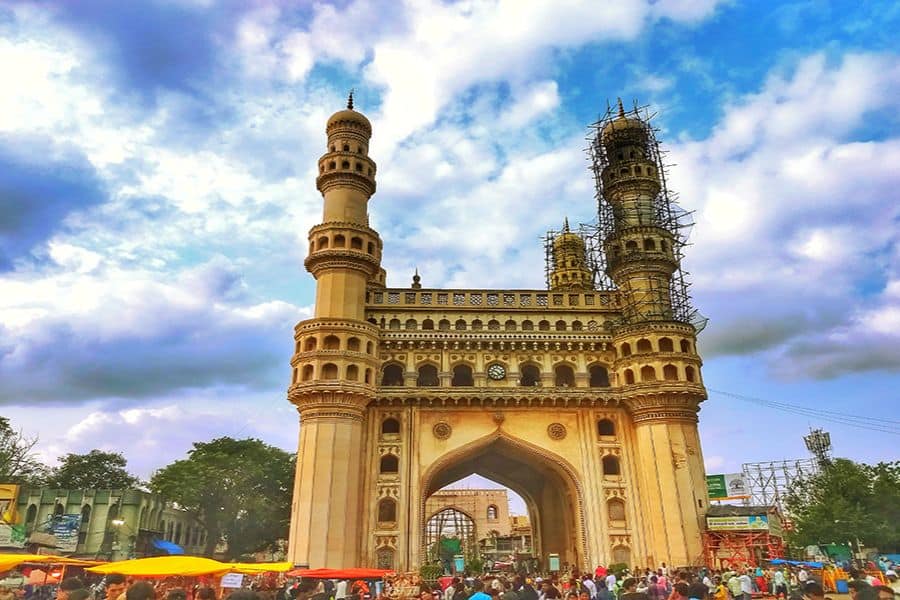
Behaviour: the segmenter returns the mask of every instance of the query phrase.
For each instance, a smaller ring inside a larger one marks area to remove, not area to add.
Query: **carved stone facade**
[[[429,289],[416,277],[411,288],[385,288],[379,234],[368,227],[367,201],[375,189],[375,165],[367,155],[371,125],[363,115],[350,109],[333,114],[327,124],[328,150],[320,161],[318,185],[324,196],[323,223],[312,228],[306,267],[317,279],[316,316],[296,325],[292,383],[287,396],[299,409],[301,425],[290,541],[290,560],[308,567],[378,566],[410,570],[423,563],[429,497],[456,480],[476,472],[516,491],[528,506],[536,556],[558,553],[562,561],[584,568],[621,561],[636,565],[696,565],[701,557],[700,525],[708,503],[697,425],[698,404],[705,399],[693,325],[671,317],[664,295],[656,290],[678,266],[668,231],[624,218],[605,245],[626,248],[626,255],[610,256],[607,269],[618,290],[594,291],[577,234],[557,241],[551,290]],[[609,202],[640,212],[659,188],[652,162],[637,159],[631,175],[610,176]],[[622,113],[600,140],[611,154],[627,157],[642,152],[641,120]]]

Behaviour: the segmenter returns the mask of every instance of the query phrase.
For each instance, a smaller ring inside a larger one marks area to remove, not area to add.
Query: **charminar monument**
[[[437,289],[423,286],[417,274],[410,287],[388,289],[381,261],[384,248],[378,232],[369,227],[368,204],[376,190],[376,165],[368,151],[373,125],[353,107],[352,95],[347,107],[328,118],[326,148],[318,163],[317,188],[324,197],[322,223],[311,228],[305,267],[316,280],[315,315],[296,326],[289,399],[297,408],[301,422],[288,559],[309,568],[366,566],[413,570],[426,561],[427,498],[438,490],[470,474],[479,474],[518,492],[529,510],[535,556],[559,555],[561,562],[585,568],[622,562],[642,566],[697,564],[702,556],[701,525],[708,503],[698,427],[699,404],[706,398],[695,337],[705,322],[691,306],[681,262],[688,217],[671,199],[656,138],[645,109],[615,107],[589,129],[589,154],[596,182],[597,222],[548,232],[546,239],[546,289]]]

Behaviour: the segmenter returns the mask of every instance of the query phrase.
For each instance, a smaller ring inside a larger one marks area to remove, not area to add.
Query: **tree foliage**
[[[20,430],[15,430],[8,419],[0,416],[0,482],[15,483],[25,485],[39,485],[46,476],[46,468],[35,455],[34,449],[38,441],[37,437],[28,437]]]
[[[287,537],[294,472],[294,455],[254,439],[237,439],[223,437],[207,442],[196,442],[186,458],[175,462],[156,472],[151,479],[150,485],[153,490],[194,513],[195,518],[208,530],[206,554],[212,554],[218,541],[223,540],[226,545],[226,555],[228,559],[272,547],[277,540]]]
[[[881,552],[900,551],[900,462],[884,463],[873,465],[859,464],[846,459],[836,459],[818,473],[795,481],[785,499],[785,506],[795,526],[788,539],[795,547],[828,543],[840,543],[859,540],[866,547],[877,547]]]
[[[121,453],[107,452],[95,449],[85,454],[70,453],[59,458],[60,465],[52,470],[46,482],[47,487],[62,489],[126,489],[138,486],[141,481],[126,471],[127,460]]]

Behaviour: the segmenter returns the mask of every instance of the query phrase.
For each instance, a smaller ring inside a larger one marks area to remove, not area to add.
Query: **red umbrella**
[[[298,569],[287,572],[287,576],[320,579],[379,579],[386,575],[394,573],[394,571],[381,569],[367,568],[358,568],[338,569],[320,568],[318,569]]]

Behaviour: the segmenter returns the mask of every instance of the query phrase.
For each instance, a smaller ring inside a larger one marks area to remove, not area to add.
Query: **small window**
[[[522,365],[520,368],[520,385],[527,387],[539,386],[541,379],[541,374],[539,369],[536,365]]]
[[[607,369],[603,366],[599,365],[594,365],[589,368],[589,384],[591,388],[609,387],[610,385],[609,377]]]
[[[620,349],[621,356],[624,357],[630,356],[632,354],[631,349],[631,347],[629,343],[623,343]]]
[[[383,370],[382,381],[381,386],[404,386],[403,371],[403,366],[392,362],[392,364],[386,365]]]
[[[532,321],[530,320],[524,320],[522,323],[522,330],[525,331],[531,331],[534,329],[534,325]]]
[[[630,369],[626,369],[624,372],[624,377],[626,386],[627,385],[634,384],[635,382],[634,372]]]
[[[574,371],[571,366],[565,365],[559,365],[554,369],[555,377],[555,387],[575,387],[575,378]]]
[[[322,379],[327,380],[334,380],[338,379],[338,368],[336,364],[330,363],[325,363],[322,368]]]
[[[673,381],[678,379],[678,374],[677,369],[674,365],[668,364],[663,367],[663,379],[669,381]]]
[[[359,370],[357,365],[352,365],[352,364],[347,367],[347,380],[352,381],[358,381],[359,377]]]
[[[613,421],[609,419],[601,419],[597,424],[597,430],[599,436],[615,436],[615,426]]]
[[[440,385],[437,366],[426,364],[419,367],[417,378],[417,386],[422,387],[436,387]]]
[[[408,330],[416,330],[417,328],[417,321],[414,319],[408,319],[405,324],[405,329]]]
[[[382,422],[381,429],[381,434],[400,434],[400,424],[398,420],[394,418],[387,418]]]
[[[345,247],[346,243],[346,239],[343,235],[339,234],[335,235],[333,239],[334,247],[341,248]]]
[[[323,343],[324,349],[329,350],[338,350],[340,347],[340,341],[338,337],[333,335],[329,335],[324,338]]]
[[[626,516],[625,502],[618,498],[611,498],[607,503],[608,517],[610,521],[615,523],[620,526],[625,526]]]
[[[471,329],[476,331],[484,329],[483,328],[483,324],[481,320],[477,319],[473,320],[471,325]]]
[[[349,351],[359,352],[361,345],[360,339],[356,337],[352,337],[347,340],[347,346]]]
[[[345,170],[350,168],[350,162],[345,160],[341,162],[341,169],[345,169]]]
[[[636,251],[638,250],[638,246],[637,242],[633,240],[630,240],[626,242],[625,247],[626,252],[631,252]]]
[[[313,377],[313,365],[308,364],[303,366],[301,377],[302,381],[310,381]]]
[[[583,323],[577,320],[572,322],[572,330],[575,331],[582,331],[583,329]]]
[[[500,330],[500,325],[499,321],[493,319],[488,322],[488,329],[491,330]]]
[[[693,366],[685,366],[685,377],[688,382],[695,382],[696,378],[695,370]]]
[[[319,249],[327,249],[329,246],[329,240],[328,238],[323,236],[324,237],[320,237],[318,241],[318,245]]]
[[[656,249],[656,245],[655,241],[651,238],[647,238],[645,239],[644,240],[644,250],[647,251],[655,251]]]
[[[374,243],[370,242],[368,242],[367,245],[367,253],[371,255],[372,254],[374,254]]]
[[[357,237],[353,237],[352,239],[351,237],[351,243],[350,247],[353,249],[362,250],[363,244],[363,242],[361,238]]]
[[[564,320],[558,320],[555,325],[556,332],[557,331],[566,331],[566,324]]]
[[[514,320],[507,320],[504,325],[504,329],[507,331],[515,331],[516,329],[516,324]]]
[[[366,353],[368,354],[372,354],[373,352],[373,343],[369,340],[366,344]]]
[[[304,351],[312,351],[316,350],[317,345],[317,341],[315,337],[310,337],[305,340],[304,345]]]
[[[487,508],[487,519],[492,521],[498,519],[498,507],[494,505],[489,505]]]
[[[451,326],[450,321],[446,319],[443,319],[439,321],[439,330],[446,331],[450,330]]]
[[[550,329],[550,325],[549,321],[545,320],[541,320],[539,323],[539,327],[538,327],[540,331],[549,331]]]
[[[638,353],[647,353],[652,352],[652,345],[648,339],[643,338],[637,341],[636,348]]]
[[[396,522],[397,518],[396,517],[397,512],[396,503],[392,498],[383,498],[378,503],[378,507],[377,514],[379,523],[391,523]]]
[[[344,143],[342,147],[342,151],[347,152],[351,151],[350,150],[350,148],[349,144]]]
[[[368,368],[367,368],[365,372],[364,381],[366,384],[370,384],[372,380],[372,369]]]
[[[680,349],[682,353],[690,353],[691,351],[691,345],[689,341],[687,340],[682,339],[680,342]]]
[[[429,319],[425,319],[422,324],[422,329],[425,330],[434,330],[434,324],[433,320]]]
[[[602,462],[603,474],[609,476],[617,476],[621,474],[620,469],[620,460],[615,456],[610,455],[603,457]]]
[[[400,330],[401,328],[401,324],[400,320],[395,318],[390,320],[388,326],[389,330]]]
[[[464,364],[453,367],[453,375],[451,385],[455,387],[467,387],[474,386],[474,381],[472,368]]]
[[[466,320],[460,319],[455,322],[454,327],[457,330],[466,330],[467,326]]]
[[[656,381],[656,373],[655,368],[649,365],[646,365],[641,368],[640,373],[642,382],[651,382]]]
[[[670,338],[666,337],[661,337],[658,342],[659,350],[661,352],[674,352],[674,347],[673,342]]]
[[[387,454],[381,457],[380,462],[379,472],[383,474],[391,474],[399,472],[399,460],[397,456],[391,454]]]

